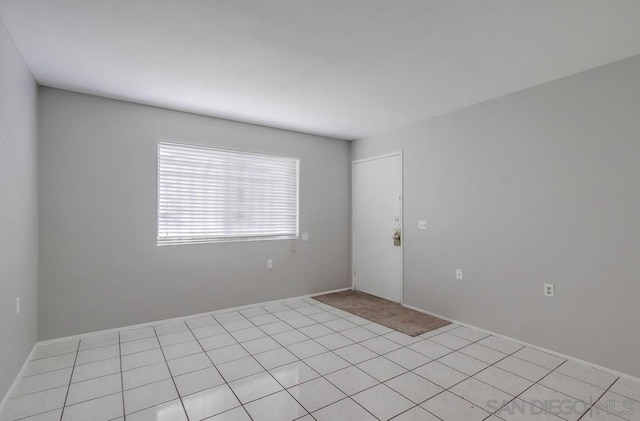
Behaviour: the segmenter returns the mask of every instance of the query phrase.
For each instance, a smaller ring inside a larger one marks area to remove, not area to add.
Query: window
[[[295,158],[264,155],[204,147],[160,142],[158,146],[158,245],[297,238],[298,233],[299,181],[299,160]]]

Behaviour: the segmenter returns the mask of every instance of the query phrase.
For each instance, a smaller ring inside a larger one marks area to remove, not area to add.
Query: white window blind
[[[158,245],[173,244],[296,238],[298,234],[299,182],[299,160],[295,158],[264,155],[211,148],[160,142],[158,148]]]

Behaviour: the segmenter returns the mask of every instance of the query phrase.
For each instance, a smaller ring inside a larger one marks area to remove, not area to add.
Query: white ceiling
[[[191,112],[348,139],[364,137],[634,55],[640,53],[640,0],[217,0],[0,0],[0,15],[40,84]]]

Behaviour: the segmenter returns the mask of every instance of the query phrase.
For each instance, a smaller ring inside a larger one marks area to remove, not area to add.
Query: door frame
[[[354,275],[355,257],[355,211],[355,168],[356,164],[397,156],[400,157],[401,200],[400,202],[401,210],[400,214],[401,222],[400,226],[402,238],[400,249],[401,259],[400,265],[401,269],[400,280],[400,305],[404,305],[404,246],[405,240],[404,217],[404,165],[403,150],[398,151],[352,161],[351,172],[351,234],[350,238],[351,252],[351,265],[350,269],[351,289],[355,291],[355,279]]]

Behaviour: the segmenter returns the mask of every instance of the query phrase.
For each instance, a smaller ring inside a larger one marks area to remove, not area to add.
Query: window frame
[[[294,240],[299,238],[300,230],[300,181],[301,177],[300,162],[301,161],[298,157],[242,150],[199,144],[184,143],[172,141],[160,140],[156,146],[156,189],[156,246],[185,245],[246,242],[261,241],[288,240]],[[160,225],[160,201],[161,197],[160,192],[160,153],[162,145],[173,146],[203,150],[217,151],[225,153],[229,153],[247,156],[267,157],[289,159],[296,165],[295,195],[296,199],[295,212],[296,210],[295,227],[295,234],[274,235],[216,236],[197,238],[169,240],[161,241],[162,238],[167,238],[167,236],[161,236]]]

